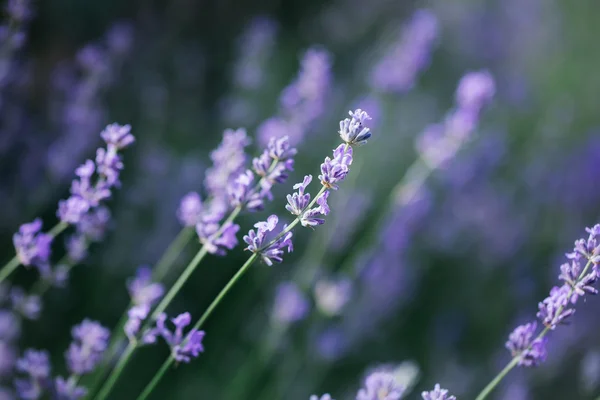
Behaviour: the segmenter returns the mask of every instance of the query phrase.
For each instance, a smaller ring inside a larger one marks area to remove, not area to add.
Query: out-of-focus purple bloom
[[[55,380],[55,389],[58,400],[77,400],[84,397],[88,392],[86,388],[82,386],[78,386],[76,377],[72,376],[67,379],[59,376]]]
[[[327,51],[317,48],[309,48],[302,57],[300,71],[295,80],[282,91],[280,98],[281,113],[265,121],[257,128],[257,135],[261,143],[266,144],[272,137],[279,138],[287,135],[292,146],[300,143],[312,124],[321,116],[325,109],[325,102],[331,86],[331,56]]]
[[[291,323],[299,321],[305,318],[310,308],[308,300],[299,288],[293,282],[285,282],[279,284],[276,289],[272,318],[279,323]]]
[[[152,270],[148,267],[140,267],[137,271],[135,278],[131,280],[127,283],[127,289],[134,305],[146,305],[150,306],[154,305],[156,301],[161,298],[164,292],[163,284],[152,281]]]
[[[97,322],[86,319],[80,324],[72,328],[73,341],[69,347],[65,355],[69,370],[72,374],[81,375],[91,372],[100,361],[107,346],[110,335],[110,331],[102,326]]]
[[[122,126],[118,124],[114,123],[107,126],[100,134],[102,138],[109,147],[113,147],[117,150],[122,150],[126,148],[135,142],[134,136],[130,133],[131,129],[130,125],[126,125]]]
[[[539,312],[538,310],[537,317],[541,319],[544,325],[554,330],[558,324],[562,322],[575,313],[575,310],[567,307],[570,301],[571,291],[568,286],[564,285],[564,286],[552,288],[548,297],[538,304]]]
[[[440,385],[436,384],[433,391],[426,391],[422,392],[422,396],[423,400],[456,400],[456,397],[448,394],[448,390],[444,389],[442,389]]]
[[[319,178],[322,184],[328,188],[336,190],[339,187],[335,184],[342,181],[346,178],[349,171],[349,168],[352,162],[352,156],[353,152],[352,147],[345,144],[341,144],[333,151],[333,159],[326,157],[324,163],[321,164],[321,174]]]
[[[22,264],[26,266],[34,265],[40,267],[44,267],[48,264],[51,251],[51,245],[53,238],[49,235],[45,234],[41,232],[42,226],[42,222],[39,218],[30,223],[24,224],[20,227],[18,232],[13,235],[13,243],[15,247],[17,256]]]
[[[129,339],[133,341],[138,333],[141,327],[141,323],[147,318],[150,311],[150,304],[138,304],[140,305],[135,305],[128,310],[128,319],[124,326],[124,331],[126,335]]]
[[[357,108],[354,112],[348,111],[351,118],[347,118],[341,121],[340,122],[340,127],[339,134],[344,142],[350,145],[362,145],[367,143],[367,141],[372,135],[369,128],[364,125],[366,121],[372,119],[367,112]]]
[[[13,309],[24,317],[28,319],[34,320],[38,318],[42,309],[41,300],[38,295],[27,295],[21,288],[17,287],[12,287],[10,294],[10,298]]]
[[[87,257],[88,251],[88,243],[86,237],[81,234],[77,233],[68,237],[65,244],[67,251],[68,256],[70,261],[74,263],[78,263],[82,261]]]
[[[101,206],[91,210],[80,219],[77,225],[77,232],[83,235],[90,240],[97,243],[103,239],[109,224],[111,215],[110,214],[110,210],[105,207]]]
[[[494,82],[492,76],[486,71],[479,71],[465,74],[459,83],[456,93],[457,103],[455,108],[447,115],[442,123],[429,125],[421,134],[415,143],[418,152],[431,168],[436,168],[451,159],[461,148],[468,139],[477,126],[481,109],[490,101],[494,94]]]
[[[402,31],[400,39],[386,52],[386,56],[382,58],[380,62],[376,64],[370,75],[370,86],[378,91],[389,92],[404,92],[409,90],[414,86],[418,73],[429,66],[432,49],[438,34],[438,22],[436,16],[428,10],[419,10],[413,16],[411,20]]]
[[[190,192],[184,196],[181,200],[180,205],[177,211],[177,216],[180,222],[183,226],[190,227],[195,225],[201,222],[203,207],[202,201],[199,194],[195,192]]]
[[[176,361],[188,363],[194,358],[198,357],[199,353],[204,351],[202,343],[205,332],[194,329],[190,330],[184,338],[183,330],[191,324],[191,315],[187,312],[179,315],[171,320],[175,327],[175,331],[171,332],[166,326],[167,315],[163,313],[157,318],[156,327],[152,329],[146,334],[144,339],[146,343],[151,343],[155,342],[157,336],[162,336],[171,348],[172,355]]]
[[[315,301],[320,311],[329,316],[339,315],[350,299],[352,292],[352,283],[350,279],[345,278],[337,280],[319,280],[315,285],[314,291]]]
[[[13,370],[16,360],[16,354],[15,347],[11,344],[0,339],[0,378],[10,374]],[[1,395],[0,399],[2,399]]]
[[[246,170],[244,173],[240,174],[228,188],[231,204],[234,207],[244,207],[252,212],[262,210],[264,207],[263,197],[264,191],[257,191],[253,190],[255,185],[254,182],[254,175],[251,170]]]
[[[237,245],[238,241],[236,235],[240,228],[238,225],[228,221],[219,231],[220,224],[216,223],[208,223],[198,224],[195,228],[201,243],[206,246],[209,253],[219,255],[226,255],[226,249],[232,250]]]
[[[325,360],[332,361],[339,359],[348,349],[348,342],[343,330],[338,327],[330,327],[319,333],[315,340],[315,347],[319,355]]]
[[[20,324],[20,320],[13,312],[6,310],[0,310],[0,341],[6,342],[10,342],[14,340],[19,336],[21,329]]]
[[[250,141],[244,129],[232,130],[227,128],[224,132],[222,141],[218,147],[210,153],[210,157],[213,162],[213,166],[206,171],[205,175],[204,184],[208,193],[208,197],[217,198],[227,197],[227,188],[230,183],[244,168],[246,161],[245,147],[249,145]]]
[[[133,26],[126,22],[117,22],[106,32],[106,43],[109,51],[116,55],[122,56],[128,53],[132,46],[134,39],[134,35]]]
[[[512,357],[520,357],[519,360],[518,365],[527,367],[536,366],[545,361],[547,353],[546,352],[546,338],[537,339],[533,340],[537,329],[537,322],[533,322],[518,326],[509,336],[509,339],[506,343],[506,347],[511,353]]]
[[[466,74],[460,81],[456,93],[456,101],[459,108],[471,110],[478,112],[484,106],[491,101],[495,93],[495,83],[494,79],[488,71],[479,71]]]
[[[23,357],[17,360],[16,367],[17,371],[26,375],[25,379],[16,379],[15,384],[19,398],[30,400],[39,399],[42,395],[44,391],[48,386],[50,377],[51,369],[48,352],[29,349],[24,352]]]
[[[321,396],[315,395],[311,395],[309,399],[310,400],[336,400],[332,398],[331,395],[327,394],[325,394]]]
[[[381,371],[376,371],[367,376],[365,381],[364,388],[360,389],[356,396],[356,400],[399,400],[402,396],[404,389],[402,386],[398,385],[393,374]]]
[[[239,57],[234,68],[234,82],[239,88],[247,90],[256,90],[263,84],[265,76],[265,67],[273,50],[275,43],[275,38],[277,31],[277,25],[275,21],[264,16],[260,16],[253,19],[244,32],[238,45],[239,49]]]
[[[249,246],[245,249],[255,253],[259,253],[262,259],[267,265],[271,266],[274,261],[280,263],[283,261],[283,249],[287,247],[287,253],[293,251],[293,245],[291,239],[293,235],[291,231],[287,232],[275,241],[264,248],[265,244],[265,240],[268,232],[272,232],[275,228],[278,222],[278,218],[276,215],[272,215],[264,222],[257,222],[254,226],[258,230],[250,230],[248,234],[243,237],[243,239]],[[282,229],[285,230],[286,226]]]

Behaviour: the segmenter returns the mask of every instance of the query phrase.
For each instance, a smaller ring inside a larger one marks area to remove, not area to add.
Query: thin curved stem
[[[0,271],[0,283],[2,282],[12,274],[21,264],[20,260],[19,259],[16,255],[4,265]]]
[[[195,233],[193,227],[184,227],[178,234],[165,251],[155,266],[153,272],[153,279],[158,282],[162,281],[169,271],[169,269],[173,264],[181,253],[183,249],[193,237]]]
[[[193,327],[192,330],[200,329],[216,308],[227,294],[240,279],[249,269],[252,264],[256,261],[258,253],[253,253],[237,272],[229,281],[216,297]],[[171,354],[163,364],[159,370],[137,399],[138,400],[142,400],[146,399],[160,381],[175,360]]]
[[[103,400],[107,398],[115,383],[131,357],[137,345],[134,342],[130,342],[114,369],[109,376],[99,392],[96,396],[94,400]]]
[[[475,400],[484,400],[511,370],[517,365],[521,358],[522,351],[520,354],[512,358],[512,359],[502,370],[479,394]],[[577,280],[578,283],[584,277],[592,263],[593,262],[589,259]],[[547,326],[540,333],[531,343],[535,342],[543,338],[549,331],[551,327]],[[574,292],[574,288],[572,286],[566,299],[571,299]],[[560,315],[565,307],[566,306],[562,306],[557,309],[556,315]],[[527,347],[527,350],[531,348],[531,344]]]

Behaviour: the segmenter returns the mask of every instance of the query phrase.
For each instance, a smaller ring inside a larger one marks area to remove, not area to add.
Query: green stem
[[[240,279],[249,269],[252,264],[257,260],[258,253],[253,253],[237,272],[229,281],[209,306],[193,327],[192,330],[200,329],[216,308],[227,294]],[[155,388],[175,360],[171,354],[163,364],[159,370],[137,399],[138,400],[145,400]]]
[[[0,283],[10,276],[21,264],[19,259],[16,255],[4,265],[0,271]]]
[[[478,395],[475,400],[484,400],[511,370],[517,365],[520,360],[521,353],[515,356],[503,369]],[[579,276],[575,285],[584,277],[592,263],[589,259]],[[550,328],[551,327],[547,326],[545,328],[531,343],[540,340],[549,332]],[[557,309],[556,315],[560,315],[562,312],[565,306],[562,306]],[[569,300],[574,292],[574,287],[571,288],[567,297]],[[530,344],[527,349],[531,349],[531,344]]]
[[[125,367],[132,355],[136,347],[136,343],[130,342],[114,369],[109,376],[99,392],[95,398],[97,400],[103,400],[107,398],[111,391],[119,376]]]
[[[193,227],[184,227],[171,243],[155,266],[153,273],[153,279],[158,282],[162,281],[167,274],[169,269],[181,253],[183,249],[195,234]]]
[[[52,238],[54,238],[64,231],[69,225],[66,223],[61,221],[52,228],[48,233]]]

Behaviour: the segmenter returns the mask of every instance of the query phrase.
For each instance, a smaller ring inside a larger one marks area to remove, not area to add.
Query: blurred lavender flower
[[[195,192],[190,192],[184,196],[181,200],[180,205],[177,211],[177,216],[180,222],[184,226],[191,227],[201,222],[203,207],[202,201],[199,194]]]
[[[163,284],[152,281],[152,271],[150,267],[145,266],[139,268],[134,279],[128,281],[127,286],[128,291],[134,305],[145,305],[152,306],[161,298],[164,292]]]
[[[303,137],[311,126],[324,112],[326,99],[331,85],[331,55],[323,49],[317,48],[309,48],[302,57],[300,71],[296,79],[282,91],[280,98],[281,114],[266,121],[257,128],[257,135],[260,142],[266,144],[273,137],[288,136],[291,144],[296,145],[301,142]]]
[[[436,16],[428,10],[419,10],[413,16],[410,21],[403,29],[400,39],[387,50],[384,57],[374,67],[370,75],[370,85],[373,89],[384,92],[404,92],[409,90],[414,86],[417,75],[420,71],[428,67],[433,46],[438,34],[438,22]]]
[[[538,365],[546,360],[546,338],[537,339],[533,340],[537,329],[537,323],[535,322],[530,323],[519,326],[509,335],[509,339],[506,343],[506,347],[511,353],[512,357],[519,357],[519,365],[528,367]]]
[[[42,309],[41,300],[39,296],[34,294],[28,296],[22,289],[18,287],[13,287],[10,292],[10,298],[13,309],[23,316],[28,319],[34,320],[38,318]]]
[[[299,288],[293,282],[283,282],[278,285],[276,289],[272,318],[279,323],[283,324],[287,324],[299,321],[305,318],[310,308],[308,300]]]
[[[315,302],[320,311],[329,316],[339,315],[342,311],[344,307],[349,301],[352,294],[352,281],[346,278],[335,280],[320,280],[316,282],[314,289]]]
[[[398,385],[393,374],[381,371],[375,371],[368,376],[365,380],[364,388],[360,389],[356,396],[356,400],[399,400],[402,396],[404,389],[402,386]]]
[[[49,259],[51,251],[50,247],[53,239],[51,235],[42,233],[42,221],[38,218],[32,222],[21,225],[18,232],[13,235],[13,243],[15,247],[16,253],[19,260],[24,266],[34,265],[42,271],[48,269]]]
[[[91,372],[101,360],[108,343],[110,335],[110,331],[102,326],[97,322],[85,319],[82,323],[72,328],[73,341],[69,347],[65,355],[69,370],[72,374],[81,375]]]
[[[441,388],[439,384],[436,384],[433,391],[426,391],[422,392],[422,396],[423,400],[456,400],[456,397],[452,395],[448,395],[448,390],[444,389]]]
[[[237,245],[238,241],[235,234],[240,230],[240,226],[229,221],[219,229],[219,223],[208,223],[198,224],[196,227],[196,231],[201,242],[207,249],[209,253],[222,256],[226,254],[226,249],[231,250]]]
[[[329,394],[325,394],[321,396],[315,395],[311,395],[309,399],[310,400],[335,400]]]
[[[269,266],[273,265],[273,261],[280,263],[283,261],[284,248],[287,248],[287,252],[290,253],[293,249],[293,245],[291,240],[293,233],[290,231],[278,237],[273,243],[264,243],[268,232],[272,232],[275,228],[279,219],[275,214],[268,217],[267,221],[255,223],[254,227],[258,230],[251,230],[242,238],[248,245],[246,249],[254,253],[258,253],[264,262]],[[282,230],[285,231],[286,227],[285,225]]]
[[[77,400],[84,397],[88,392],[86,388],[77,384],[78,380],[75,376],[71,376],[67,380],[60,376],[55,379],[55,389],[58,399],[63,400]]]
[[[15,381],[16,390],[20,399],[39,399],[42,395],[44,391],[48,386],[50,377],[51,369],[48,352],[29,349],[24,352],[23,357],[18,360],[16,364],[16,371],[25,374],[27,378],[20,378]]]
[[[274,48],[277,29],[276,21],[264,16],[260,16],[255,18],[251,21],[242,35],[241,39],[238,44],[239,57],[236,62],[233,75],[233,82],[239,89],[252,90],[256,90],[264,83],[266,67]]]
[[[178,362],[182,362],[189,363],[192,358],[197,358],[200,352],[204,351],[202,343],[205,333],[206,332],[195,329],[190,330],[184,338],[183,331],[191,322],[191,315],[187,312],[177,316],[171,320],[175,327],[175,332],[171,332],[165,325],[167,317],[164,313],[160,314],[156,322],[156,327],[145,334],[143,340],[147,343],[155,343],[157,336],[162,336],[169,345],[174,359]]]
[[[124,326],[124,331],[126,335],[131,342],[136,341],[136,336],[139,332],[142,322],[148,317],[150,310],[150,304],[138,304],[140,305],[135,305],[128,310],[128,318]],[[150,342],[154,342],[151,339]]]
[[[470,137],[477,125],[480,111],[493,97],[495,90],[495,84],[491,75],[486,71],[470,72],[461,78],[456,93],[457,107],[448,114],[442,123],[428,126],[422,133],[416,143],[418,152],[431,168],[436,168],[446,162],[453,157]]]

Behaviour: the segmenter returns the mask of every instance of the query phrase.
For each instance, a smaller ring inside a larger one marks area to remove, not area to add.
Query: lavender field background
[[[87,256],[72,269],[67,284],[47,290],[33,313],[8,294],[15,286],[27,291],[39,283],[39,270],[21,267],[0,286],[0,388],[0,400],[18,398],[13,390],[14,362],[27,348],[48,349],[55,374],[64,374],[64,353],[71,341],[71,327],[90,317],[113,331],[130,302],[126,284],[140,266],[153,266],[182,229],[180,202],[190,191],[204,192],[213,152],[226,129],[245,128],[252,142],[245,148],[249,161],[260,154],[271,136],[287,136],[298,151],[288,181],[273,188],[273,197],[261,211],[240,213],[238,245],[224,256],[208,255],[166,310],[172,316],[187,311],[197,319],[249,256],[241,237],[272,213],[288,224],[295,217],[285,210],[286,196],[309,173],[318,184],[319,164],[340,142],[338,123],[357,107],[369,113],[370,143],[356,148],[351,172],[329,199],[330,213],[322,226],[294,230],[294,251],[272,267],[258,261],[230,292],[204,326],[203,354],[170,370],[149,399],[308,399],[311,394],[329,393],[334,400],[354,399],[367,374],[379,368],[393,373],[405,390],[402,398],[418,399],[438,383],[460,399],[473,399],[512,357],[504,345],[515,326],[535,319],[539,303],[557,283],[561,265],[576,240],[600,220],[600,50],[600,4],[594,1],[522,0],[448,0],[414,1],[388,0],[135,1],[17,0],[3,4],[0,56],[0,266],[16,255],[12,237],[22,224],[41,217],[47,230],[57,222],[57,202],[68,197],[75,169],[103,146],[100,133],[108,123],[130,124],[136,142],[124,151],[121,184],[107,204],[111,214],[105,234],[90,246]],[[588,296],[579,302],[570,323],[548,333],[547,359],[535,368],[514,368],[489,399],[596,399],[600,394],[600,299]],[[117,382],[108,399],[135,399],[170,353],[166,345],[139,349]],[[189,240],[162,281],[168,289],[201,246],[192,227],[186,229]],[[53,243],[52,267],[65,255],[63,235]],[[26,315],[17,322],[1,318],[16,311]]]

